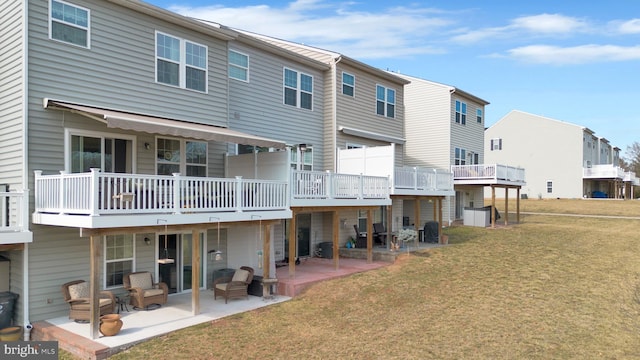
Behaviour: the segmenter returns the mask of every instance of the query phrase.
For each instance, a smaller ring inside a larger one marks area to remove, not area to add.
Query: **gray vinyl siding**
[[[323,162],[325,165],[325,170],[336,171],[336,158],[335,160],[337,146],[336,141],[336,134],[337,128],[334,120],[336,115],[335,100],[337,95],[336,93],[337,89],[334,85],[334,82],[342,83],[337,77],[341,78],[341,73],[336,75],[335,66],[332,66],[331,70],[325,72],[324,83],[325,95],[323,121],[323,135],[325,147],[323,154]]]
[[[405,145],[405,164],[411,166],[422,166],[448,169],[451,163],[450,155],[452,118],[451,107],[451,96],[448,87],[414,78],[406,77],[412,83],[405,85],[405,102],[406,106],[405,133],[407,141]]]
[[[322,71],[305,66],[271,53],[247,46],[239,42],[232,42],[230,48],[245,54],[249,56],[250,66],[249,83],[229,78],[229,119],[230,127],[236,130],[286,142],[290,145],[304,143],[314,145],[313,161],[315,170],[324,170],[322,153],[324,149],[322,127],[324,112],[324,75]],[[298,72],[313,76],[313,97],[312,110],[300,108],[284,104],[283,93],[283,73],[285,67]]]
[[[484,114],[484,109],[482,105],[473,102],[465,97],[460,97],[455,92],[451,98],[451,153],[450,162],[453,166],[455,157],[454,148],[458,147],[466,150],[467,158],[467,165],[471,164],[469,154],[472,152],[479,155],[479,163],[483,165],[484,155],[484,124],[476,122],[476,109],[481,108]],[[456,100],[467,104],[466,124],[455,123],[455,102]]]
[[[155,174],[155,135],[107,128],[103,123],[74,113],[43,108],[43,97],[215,125],[227,126],[227,46],[226,42],[164,22],[105,1],[73,1],[72,4],[91,9],[91,49],[86,49],[48,39],[48,1],[30,2],[29,21],[30,32],[28,120],[29,124],[29,188],[33,188],[33,170],[41,170],[46,174],[57,173],[64,168],[64,131],[69,128],[100,132],[107,136],[121,134],[134,135],[136,139],[136,173]],[[68,314],[68,305],[62,302],[60,287],[64,282],[75,279],[89,279],[89,238],[80,238],[77,229],[37,226],[32,226],[34,242],[29,245],[30,322]],[[206,94],[155,83],[155,30],[208,46],[208,90]],[[228,147],[222,143],[209,143],[209,176],[222,176],[224,172],[224,153]],[[155,271],[154,252],[137,238],[136,245],[139,249],[136,259],[137,269]],[[153,145],[149,151],[144,148],[145,141]]]
[[[87,49],[48,39],[48,2],[36,2],[30,6],[30,87],[32,97],[41,98],[46,97],[168,117],[215,125],[226,125],[226,43],[192,31],[185,31],[172,25],[104,1],[74,1],[76,5],[91,9],[91,48]],[[169,86],[155,82],[155,30],[208,46],[208,94]]]
[[[22,184],[22,178],[25,158],[23,151],[24,142],[23,138],[24,134],[23,127],[24,112],[22,104],[25,89],[23,79],[24,59],[22,58],[25,44],[23,37],[24,22],[22,17],[23,13],[24,1],[1,1],[0,8],[0,70],[0,118],[0,143],[2,147],[0,154],[0,184],[9,184],[12,190],[21,190],[27,186]]]

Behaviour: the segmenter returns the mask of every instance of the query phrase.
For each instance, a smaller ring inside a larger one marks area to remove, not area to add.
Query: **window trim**
[[[497,151],[502,150],[502,139],[500,138],[493,138],[491,139],[490,140],[490,151]]]
[[[242,79],[235,77],[231,76],[231,72],[229,70],[228,73],[228,78],[248,83],[250,82],[250,57],[248,54],[232,49],[228,49],[228,54],[227,58],[228,64],[228,68],[234,67],[245,71],[246,75],[246,79]],[[229,56],[231,52],[241,55],[246,57],[247,63],[247,64],[246,68],[242,66],[237,64],[233,64],[230,60]]]
[[[346,96],[350,97],[355,98],[355,83],[356,79],[355,75],[352,74],[344,71],[342,71],[342,81],[341,79],[342,85],[342,89],[341,93]],[[353,84],[345,84],[344,79],[345,75],[351,76],[353,80]],[[350,87],[352,90],[352,94],[346,94],[344,91],[345,86]]]
[[[137,234],[131,234],[132,256],[131,258],[120,258],[116,260],[107,260],[107,245],[108,237],[111,236],[128,235],[126,234],[120,234],[118,235],[107,235],[103,236],[103,272],[104,276],[102,281],[103,289],[115,289],[123,287],[124,284],[115,285],[107,286],[107,280],[108,276],[107,269],[107,263],[131,261],[131,271],[134,272],[136,271],[136,238]]]
[[[90,49],[91,47],[91,13],[90,9],[80,6],[74,4],[66,1],[60,0],[49,0],[48,17],[48,26],[49,24],[48,32],[48,36],[50,40],[74,46],[81,48]],[[53,5],[54,1],[61,4],[71,6],[82,10],[87,12],[87,24],[86,28],[64,21],[65,20],[54,19],[52,15],[53,9]],[[82,29],[86,30],[87,36],[87,41],[85,46],[81,45],[70,42],[64,40],[53,38],[53,21],[60,23],[76,28]]]
[[[480,125],[483,121],[483,113],[482,109],[477,108],[476,111],[477,123],[480,123]]]
[[[156,84],[192,91],[204,94],[208,94],[209,61],[209,55],[208,46],[167,33],[156,30],[154,37],[154,56],[155,60],[154,64],[155,80]],[[158,61],[161,60],[173,63],[177,61],[170,59],[158,56],[158,34],[179,40],[180,43],[178,69],[178,85],[175,85],[158,81]],[[205,67],[201,68],[197,66],[187,64],[186,57],[186,49],[187,43],[202,47],[205,49]],[[187,82],[186,74],[188,67],[204,71],[204,76],[205,86],[204,90],[190,88],[186,86]]]
[[[314,94],[314,86],[315,80],[313,75],[291,68],[287,67],[283,67],[282,77],[283,95],[282,102],[283,100],[283,105],[292,106],[296,108],[306,110],[313,111],[315,97]],[[296,73],[296,88],[286,85],[286,74],[287,70]],[[294,105],[286,103],[286,89],[292,89],[296,91],[296,104]],[[311,78],[311,92],[302,89],[302,77],[303,75]],[[311,95],[310,108],[300,106],[302,105],[301,97],[303,92]]]
[[[546,188],[547,194],[552,194],[553,192],[553,181],[551,180],[547,180],[546,183]]]
[[[456,123],[463,125],[466,125],[467,109],[467,103],[464,102],[459,100],[455,100],[455,114],[454,118]]]
[[[463,148],[455,147],[454,150],[454,165],[466,165],[467,161],[466,156],[467,158],[467,150]],[[460,156],[457,155],[459,154]]]
[[[104,145],[104,139],[107,138],[122,140],[131,141],[132,150],[131,159],[130,158],[132,171],[134,174],[137,168],[137,137],[133,135],[129,135],[117,133],[107,132],[93,131],[74,128],[64,128],[64,167],[66,172],[71,173],[72,169],[71,155],[72,147],[72,136],[79,136],[100,138]],[[104,166],[104,155],[103,157],[101,166]]]
[[[168,140],[177,141],[180,143],[180,158],[179,162],[169,162],[169,164],[179,164],[179,173],[184,176],[189,176],[187,170],[188,166],[195,166],[204,168],[205,176],[208,176],[209,172],[209,144],[207,141],[203,141],[194,139],[189,139],[172,137],[168,136],[155,136],[155,143],[156,153],[154,156],[155,170],[155,174],[158,175],[158,168],[159,162],[157,154],[158,144],[158,139],[164,139]],[[205,151],[206,157],[206,161],[204,165],[191,163],[187,163],[187,142],[201,143],[205,145],[206,149]]]
[[[380,84],[376,84],[375,101],[376,99],[375,110],[376,115],[394,119],[396,118],[396,100],[395,102],[397,92],[396,89],[385,86]],[[382,102],[384,105],[384,114],[380,114],[378,111],[378,102]],[[378,97],[378,89],[380,88],[384,89],[384,99],[380,100]],[[392,91],[394,96],[394,100],[392,103],[388,101],[388,91]],[[393,116],[389,116],[388,112],[388,108],[389,104],[393,106]]]

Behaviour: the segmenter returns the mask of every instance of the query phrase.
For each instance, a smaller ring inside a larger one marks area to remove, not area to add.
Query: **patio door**
[[[159,239],[158,261],[159,269],[159,281],[165,282],[169,289],[169,293],[178,293],[190,291],[192,287],[192,247],[193,243],[191,234],[167,234],[165,243],[165,234],[160,234]],[[200,263],[200,287],[202,287],[204,282],[204,262]],[[204,242],[201,234],[200,249],[202,255],[204,248]]]

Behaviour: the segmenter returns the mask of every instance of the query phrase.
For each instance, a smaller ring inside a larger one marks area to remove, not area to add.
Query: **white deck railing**
[[[389,198],[389,181],[387,177],[344,174],[316,171],[292,170],[292,178],[291,195],[293,199],[385,199]]]
[[[394,188],[399,189],[424,190],[443,191],[448,191],[453,190],[453,176],[451,172],[445,170],[432,168],[410,167],[395,167]]]
[[[625,177],[625,173],[623,169],[619,167],[612,164],[600,164],[598,165],[594,165],[590,167],[583,168],[583,177],[588,178],[611,178],[622,179]]]
[[[474,165],[454,165],[450,167],[453,174],[454,180],[483,180],[496,181],[525,182],[525,170],[522,168],[496,164],[478,164]]]
[[[98,215],[107,214],[156,213],[174,213],[232,211],[283,210],[289,207],[286,181],[257,180],[237,178],[212,178],[188,177],[177,174],[166,176],[111,173],[103,173],[95,169],[88,173],[63,173],[52,175],[42,175],[41,171],[35,171],[35,211],[45,213]]]
[[[28,190],[18,191],[0,192],[0,233],[5,232],[15,232],[28,231]]]

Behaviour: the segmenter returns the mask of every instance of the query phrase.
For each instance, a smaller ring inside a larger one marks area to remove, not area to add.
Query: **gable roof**
[[[489,102],[481,98],[463,90],[459,88],[453,86],[432,81],[412,76],[398,73],[400,72],[387,71],[390,73],[403,78],[409,81],[409,83],[414,82],[420,82],[432,85],[432,86],[441,87],[448,90],[451,94],[456,93],[462,96],[481,104],[485,105],[489,105]]]

